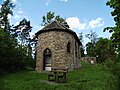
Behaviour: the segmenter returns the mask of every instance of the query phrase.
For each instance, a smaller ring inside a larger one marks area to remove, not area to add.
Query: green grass
[[[67,83],[52,83],[48,82],[47,75],[49,74],[45,73],[37,73],[36,71],[30,70],[21,71],[16,73],[6,74],[2,75],[0,78],[0,90],[117,90],[117,79],[114,75],[107,71],[100,65],[94,66],[88,64],[84,64],[83,62],[83,66],[82,69],[77,70],[73,71],[69,71],[67,74]]]

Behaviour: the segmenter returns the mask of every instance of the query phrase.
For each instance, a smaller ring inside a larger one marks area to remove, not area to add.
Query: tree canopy
[[[95,47],[98,37],[97,39],[97,35],[95,31],[94,33],[91,29],[90,33],[85,35],[86,37],[86,38],[90,39],[90,43],[89,41],[86,45],[87,56],[97,57],[96,56]]]
[[[13,28],[10,24],[8,16],[11,15],[13,15],[13,11],[12,10],[15,5],[14,6],[12,2],[10,1],[12,0],[5,0],[1,6],[0,11],[0,72],[3,71],[14,71],[24,69],[32,64],[32,66],[35,65],[31,63],[33,63],[33,60],[31,56],[28,52],[30,51],[30,44],[26,46],[19,44],[20,43],[16,42],[21,40],[17,38],[21,38],[23,40],[28,41],[30,37],[29,38],[31,29],[32,28],[30,24],[30,21],[28,21],[25,19],[22,20],[19,25],[18,25]],[[26,43],[25,41],[24,44]]]
[[[81,33],[83,32],[79,33],[79,39],[81,43],[80,47],[81,51],[81,57],[84,57],[85,56],[84,51],[85,50],[83,44],[83,33]]]
[[[111,40],[110,40],[106,38],[99,38],[97,42],[96,41],[95,50],[97,58],[97,62],[102,63],[100,62],[105,62],[105,60],[111,59],[115,58],[115,50],[111,45]]]
[[[22,45],[24,45],[24,46],[29,44],[31,39],[30,38],[30,33],[32,29],[32,26],[30,25],[30,21],[28,21],[24,18],[21,22],[20,20],[20,23],[17,25],[13,27],[15,32],[15,35],[13,36],[17,36]]]
[[[120,0],[110,0],[108,1],[107,1],[106,5],[110,7],[111,8],[113,8],[113,12],[112,10],[111,15],[114,17],[115,25],[114,27],[107,27],[103,30],[105,31],[107,30],[111,33],[112,33],[111,39],[112,41],[112,45],[117,49],[115,50],[119,53],[117,54],[120,54]]]
[[[11,10],[16,6],[12,4],[14,3],[9,2],[11,1],[9,0],[5,0],[3,4],[1,5],[2,7],[0,9],[0,27],[4,29],[5,32],[10,33],[10,25],[8,15],[13,15],[13,11]]]
[[[59,15],[55,16],[55,13],[50,11],[46,13],[48,14],[47,15],[42,17],[42,21],[41,25],[44,26],[46,26],[50,23],[55,20],[59,22],[60,23],[62,23],[60,24],[69,28],[69,26],[65,20],[64,18],[63,18]]]

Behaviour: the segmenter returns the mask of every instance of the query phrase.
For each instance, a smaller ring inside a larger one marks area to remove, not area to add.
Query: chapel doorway
[[[43,70],[46,71],[51,71],[51,58],[52,54],[51,56],[51,50],[47,48],[48,49],[45,49],[44,53],[43,66]]]

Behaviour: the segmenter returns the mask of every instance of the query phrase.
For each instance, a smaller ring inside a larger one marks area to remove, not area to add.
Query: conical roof
[[[44,32],[55,31],[62,31],[67,32],[73,34],[76,39],[80,45],[81,43],[78,38],[76,34],[73,30],[71,30],[67,27],[63,25],[62,26],[59,22],[55,21],[54,21],[52,22],[48,25],[44,27],[44,28],[40,30],[36,33],[36,37],[38,37],[38,35]]]
[[[55,29],[66,29],[68,27],[65,27],[58,22],[56,21],[51,22],[49,25],[48,25],[43,28],[42,30]]]
[[[67,27],[61,24],[57,21],[54,21],[52,22],[46,26],[42,29],[37,32],[36,35],[38,35],[43,32],[48,31],[52,31],[50,30],[54,31],[52,30],[58,30],[70,32],[75,33],[75,32],[71,30]]]

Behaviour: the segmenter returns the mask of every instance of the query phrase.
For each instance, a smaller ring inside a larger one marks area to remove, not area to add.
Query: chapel
[[[80,68],[81,64],[80,63],[81,56],[80,47],[81,43],[76,33],[72,30],[56,21],[52,21],[49,25],[46,26],[42,29],[37,32],[36,35],[38,42],[37,40],[36,57],[36,71],[40,72],[45,71],[51,71],[51,68],[54,67],[66,67],[69,69],[67,70],[72,70]]]

